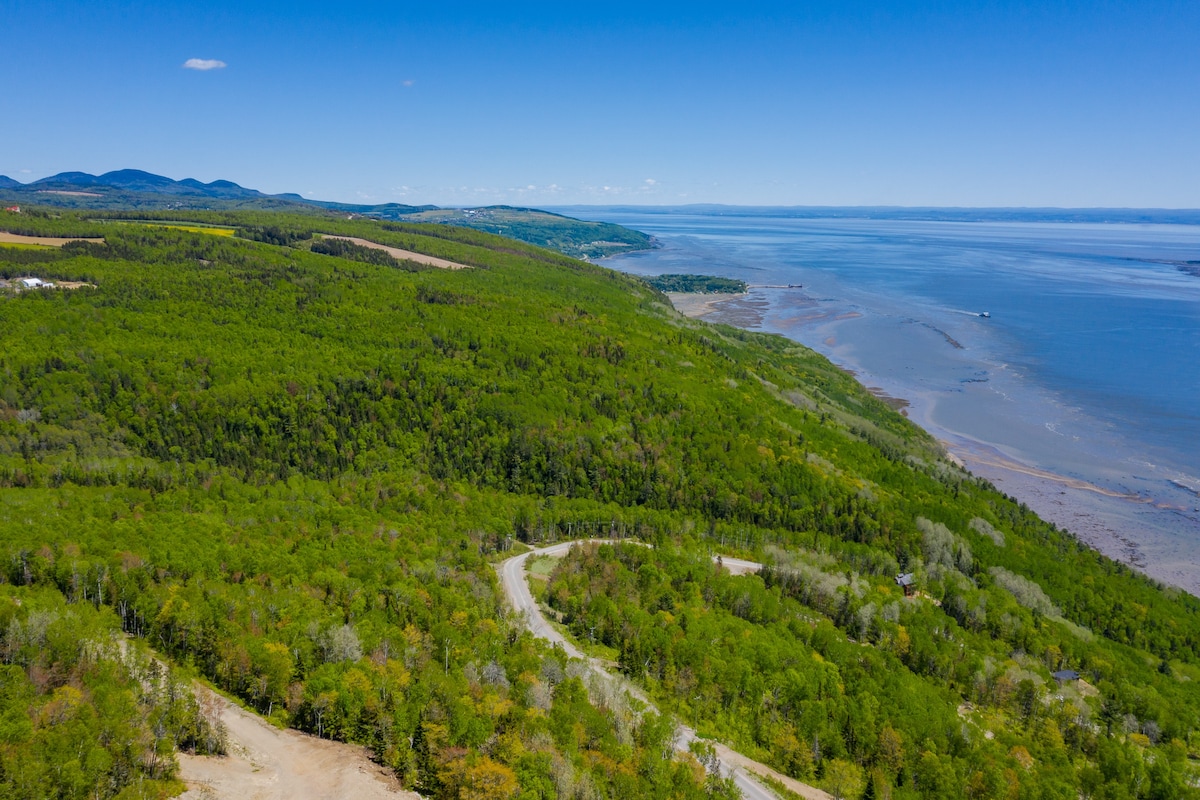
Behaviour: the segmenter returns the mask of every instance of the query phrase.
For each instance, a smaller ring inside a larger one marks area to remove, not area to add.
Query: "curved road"
[[[602,543],[609,540],[566,541],[506,559],[497,567],[503,588],[512,607],[523,616],[526,624],[534,635],[562,647],[569,657],[583,661],[597,678],[612,687],[622,689],[657,712],[657,708],[639,689],[620,677],[610,673],[596,660],[588,657],[551,626],[542,613],[529,588],[525,567],[528,558],[540,556],[563,556],[576,544]],[[784,775],[721,744],[711,742],[715,747],[716,755],[723,774],[731,774],[746,800],[778,800],[778,794],[745,773],[749,772],[769,776],[807,800],[834,800],[827,793]],[[763,565],[738,559],[717,557],[722,566],[735,575],[758,571]],[[698,737],[694,728],[680,724],[676,747],[679,752],[688,752],[689,746]]]

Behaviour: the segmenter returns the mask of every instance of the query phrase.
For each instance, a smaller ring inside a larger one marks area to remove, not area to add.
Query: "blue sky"
[[[69,169],[96,173],[130,166],[178,178],[227,179],[268,192],[296,191],[324,200],[452,204],[675,204],[1033,206],[1200,207],[1200,2],[951,2],[721,3],[454,3],[52,2],[0,0],[0,172],[24,182]],[[184,68],[189,59],[219,60],[226,66],[203,70]]]

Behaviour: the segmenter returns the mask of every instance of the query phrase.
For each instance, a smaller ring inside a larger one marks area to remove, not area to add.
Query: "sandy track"
[[[359,238],[333,235],[321,234],[323,239],[338,239],[362,246],[383,251],[399,260],[406,260],[444,269],[469,269],[470,266],[415,252],[383,245]]]
[[[280,730],[204,687],[196,686],[196,692],[216,701],[220,708],[220,718],[228,730],[229,756],[220,757],[179,754],[180,776],[189,788],[181,797],[187,800],[341,800],[348,797],[357,800],[419,800],[419,794],[403,790],[393,774],[371,761],[363,747],[320,739],[292,730]]]
[[[77,237],[67,238],[27,236],[0,231],[0,243],[19,244],[30,244],[60,247],[71,241],[85,241],[99,243],[104,243],[104,238],[89,238]]]
[[[588,542],[569,541],[531,551],[508,559],[497,566],[502,585],[510,605],[525,617],[526,624],[535,636],[561,645],[568,656],[584,661],[597,678],[622,689],[655,711],[657,707],[638,689],[620,677],[608,672],[603,663],[584,654],[549,624],[530,592],[525,566],[529,558],[539,556],[562,556],[577,544],[593,543],[608,540],[592,540]],[[721,744],[715,744],[715,750],[723,773],[732,773],[738,788],[746,800],[776,800],[777,794],[750,775],[768,776],[783,783],[787,788],[807,800],[832,800],[831,796],[816,788],[792,779]],[[757,571],[763,565],[743,560],[722,558],[722,566],[737,575]],[[676,749],[686,753],[697,735],[693,728],[680,724]]]

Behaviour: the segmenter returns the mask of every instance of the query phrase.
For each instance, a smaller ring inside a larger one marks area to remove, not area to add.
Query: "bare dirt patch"
[[[56,190],[56,188],[44,188],[36,193],[41,194],[63,194],[67,197],[105,197],[99,192],[68,192],[65,190]]]
[[[101,193],[82,191],[54,190],[39,190],[38,194],[50,194],[67,196],[88,197],[103,197]]]
[[[0,231],[0,243],[13,244],[25,244],[61,247],[70,241],[85,241],[97,243],[104,243],[104,238],[94,238],[72,237],[68,238],[27,236]]]
[[[392,247],[355,237],[351,237],[321,234],[322,238],[343,240],[361,246],[383,251],[399,260],[406,260],[444,269],[469,269],[469,266],[436,257]]]
[[[197,686],[196,693],[207,695],[220,706],[220,717],[228,732],[228,757],[179,755],[180,777],[188,786],[182,800],[325,800],[329,798],[354,798],[358,800],[419,800],[420,796],[402,788],[394,775],[369,759],[365,748],[316,738],[293,730],[280,730],[207,689]]]

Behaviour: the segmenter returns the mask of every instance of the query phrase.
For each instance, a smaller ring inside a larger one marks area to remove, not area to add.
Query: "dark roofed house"
[[[912,573],[905,573],[897,576],[895,579],[896,584],[902,588],[906,597],[911,596],[915,589],[915,575]]]
[[[1052,676],[1060,686],[1065,683],[1075,681],[1081,678],[1080,674],[1076,671],[1072,670],[1062,670],[1052,673]]]

